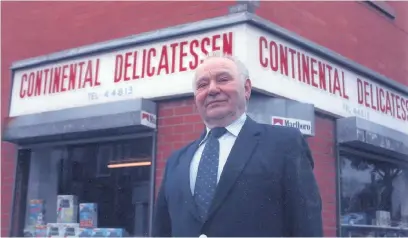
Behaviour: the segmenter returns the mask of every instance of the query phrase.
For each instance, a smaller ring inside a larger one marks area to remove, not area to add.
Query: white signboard
[[[273,116],[272,119],[272,125],[284,126],[288,127],[292,127],[296,128],[300,130],[302,134],[307,135],[312,135],[312,123],[309,121],[293,118],[289,118]]]
[[[244,44],[244,32],[242,26],[238,26],[160,42],[132,47],[122,50],[95,55],[72,60],[67,60],[53,64],[49,64],[29,69],[17,70],[14,73],[10,116],[18,116],[35,113],[103,103],[134,98],[155,98],[192,93],[192,82],[194,70],[201,62],[205,55],[212,51],[221,50],[232,54],[237,50],[236,46]]]
[[[10,112],[10,116],[16,116],[134,98],[156,98],[191,93],[194,70],[201,61],[205,54],[214,50],[223,50],[240,58],[248,67],[254,88],[302,102],[313,104],[317,108],[342,117],[357,116],[408,134],[408,95],[403,95],[319,57],[264,31],[248,25],[241,25],[141,46],[131,47],[123,50],[99,54],[74,60],[69,60],[34,68],[15,71]]]
[[[141,124],[147,126],[151,128],[156,128],[157,123],[156,120],[156,115],[143,111],[141,111]]]

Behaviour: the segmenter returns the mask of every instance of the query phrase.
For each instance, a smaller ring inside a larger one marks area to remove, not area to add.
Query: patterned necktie
[[[208,139],[204,148],[201,159],[199,164],[195,186],[194,192],[194,196],[201,219],[204,219],[206,216],[216,190],[217,182],[218,169],[219,159],[219,147],[220,147],[218,139],[224,134],[228,131],[222,127],[214,128],[209,132]]]

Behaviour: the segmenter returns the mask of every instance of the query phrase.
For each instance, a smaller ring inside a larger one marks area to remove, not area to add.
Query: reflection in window
[[[408,167],[388,162],[373,160],[350,156],[343,156],[340,158],[341,166],[340,180],[341,198],[341,220],[343,235],[358,236],[391,236],[408,235]]]
[[[26,235],[31,234],[40,230],[36,225],[41,225],[41,231],[49,223],[57,223],[57,195],[72,195],[76,197],[78,203],[94,203],[97,207],[97,228],[120,228],[130,235],[140,237],[148,235],[148,212],[150,193],[150,166],[139,166],[108,168],[109,164],[114,163],[118,164],[139,159],[151,160],[152,142],[151,138],[138,138],[140,139],[122,140],[109,142],[71,145],[58,148],[47,148],[33,150],[31,156],[27,201],[25,228]],[[73,220],[78,223],[78,215]],[[46,235],[36,233],[42,238]]]

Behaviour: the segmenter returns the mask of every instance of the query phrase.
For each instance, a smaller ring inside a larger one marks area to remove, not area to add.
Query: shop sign
[[[84,57],[26,69],[19,69],[14,72],[10,117],[42,112],[136,98],[163,98],[191,93],[194,71],[205,55],[210,51],[219,50],[235,55],[248,67],[254,89],[302,102],[312,104],[318,109],[342,117],[356,116],[394,129],[408,134],[408,95],[404,95],[344,68],[264,31],[249,25],[239,25],[231,27],[172,39]]]
[[[308,135],[312,135],[312,123],[309,121],[294,118],[290,118],[278,117],[274,116],[273,118],[272,116],[272,125],[283,126],[296,128],[300,130],[302,134]]]
[[[141,124],[147,126],[151,128],[156,128],[156,115],[143,111],[141,111]]]

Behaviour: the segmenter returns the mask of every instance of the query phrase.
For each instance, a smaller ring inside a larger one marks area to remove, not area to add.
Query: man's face
[[[204,121],[211,127],[228,125],[245,111],[246,100],[248,100],[251,92],[251,83],[249,79],[244,82],[240,79],[241,76],[236,65],[232,60],[225,58],[210,58],[198,67],[196,73],[196,77],[194,87],[195,103],[200,114]]]

